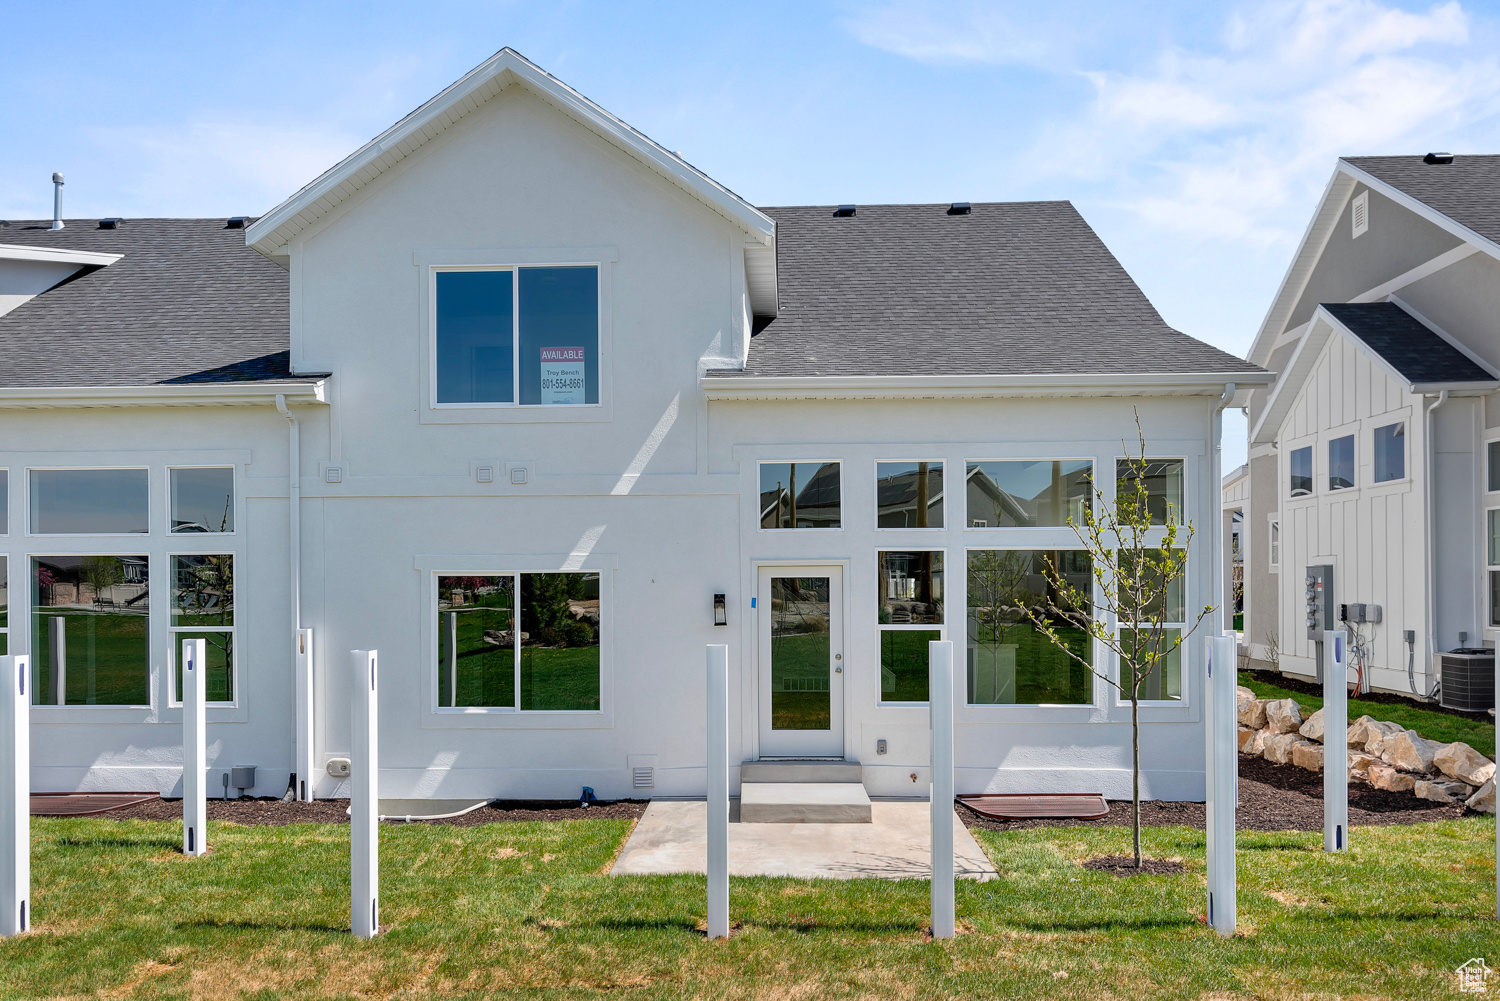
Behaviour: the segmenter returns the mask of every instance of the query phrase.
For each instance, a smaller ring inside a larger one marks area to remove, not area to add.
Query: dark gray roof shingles
[[[50,231],[50,221],[10,222],[0,227],[0,244],[123,254],[115,263],[74,277],[0,317],[0,385],[18,388],[61,387],[104,387],[306,381],[289,373],[288,275],[283,269],[246,246],[242,229],[229,229],[221,219],[129,219],[114,230],[99,230],[97,220],[67,220],[64,230]]]
[[[710,372],[717,377],[801,377],[820,376],[1209,373],[1261,372],[1258,367],[1170,328],[1070,202],[975,203],[969,215],[949,215],[947,205],[860,205],[854,217],[834,218],[834,206],[763,208],[777,223],[779,313],[752,338],[745,370]]]
[[[1492,241],[1500,242],[1500,155],[1481,155],[1459,154],[1448,164],[1427,164],[1423,155],[1343,157],[1346,162],[1419,201],[1457,223]]]
[[[1370,303],[1326,303],[1321,306],[1413,385],[1496,381],[1492,375],[1416,318],[1391,301]]]

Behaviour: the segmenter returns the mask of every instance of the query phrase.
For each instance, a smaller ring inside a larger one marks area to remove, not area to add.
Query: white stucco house
[[[0,275],[12,290],[0,320],[0,468],[10,650],[34,658],[33,781],[38,790],[179,788],[181,765],[174,650],[185,635],[209,639],[211,789],[230,765],[258,765],[254,795],[340,796],[337,760],[349,752],[348,650],[379,650],[382,796],[540,798],[702,795],[705,787],[704,645],[731,649],[731,760],[828,759],[858,762],[871,795],[926,795],[926,641],[949,637],[966,652],[956,734],[959,791],[1088,791],[1129,795],[1129,705],[1015,620],[1015,608],[1039,596],[1047,563],[1088,574],[1068,522],[1100,487],[1108,497],[1138,410],[1156,462],[1151,491],[1198,527],[1182,608],[1216,603],[1217,415],[1269,375],[1169,327],[1069,202],[758,208],[507,48],[259,218],[11,222],[0,228]],[[1203,797],[1201,641],[1159,678],[1143,755],[1149,796]]]
[[[1425,696],[1438,689],[1445,651],[1493,649],[1500,621],[1500,293],[1500,156],[1430,154],[1341,158],[1248,356],[1277,374],[1276,383],[1250,394],[1249,492],[1242,505],[1248,532],[1246,634],[1254,663],[1312,677],[1318,668],[1306,624],[1306,576],[1309,565],[1333,567],[1333,604],[1362,606],[1348,624],[1354,636],[1351,679],[1371,688]],[[1468,691],[1472,654],[1449,659],[1447,694],[1460,703],[1484,693]],[[1472,676],[1482,684],[1487,662]]]

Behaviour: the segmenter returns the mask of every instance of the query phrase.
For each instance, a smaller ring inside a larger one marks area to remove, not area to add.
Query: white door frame
[[[812,563],[756,563],[757,616],[756,620],[758,735],[759,757],[820,757],[842,758],[845,752],[844,714],[845,670],[845,562]],[[827,577],[829,581],[829,625],[830,647],[829,682],[830,726],[827,731],[772,731],[770,671],[771,578],[792,577]]]

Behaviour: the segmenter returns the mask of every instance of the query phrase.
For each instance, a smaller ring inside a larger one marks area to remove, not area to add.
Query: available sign
[[[585,402],[585,349],[581,347],[542,347],[540,351],[540,387],[542,404],[581,404]]]

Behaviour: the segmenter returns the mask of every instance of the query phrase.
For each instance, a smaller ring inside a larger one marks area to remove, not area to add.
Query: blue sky
[[[1493,4],[1316,0],[1222,5],[1183,2],[897,3],[667,3],[179,4],[58,3],[7,6],[6,33],[34,43],[0,75],[0,219],[50,216],[51,171],[66,173],[65,214],[84,217],[259,214],[501,47],[508,44],[757,204],[1072,199],[1172,325],[1237,354],[1244,354],[1339,154],[1500,151],[1500,10]],[[1243,420],[1226,421],[1226,465],[1243,461]]]

